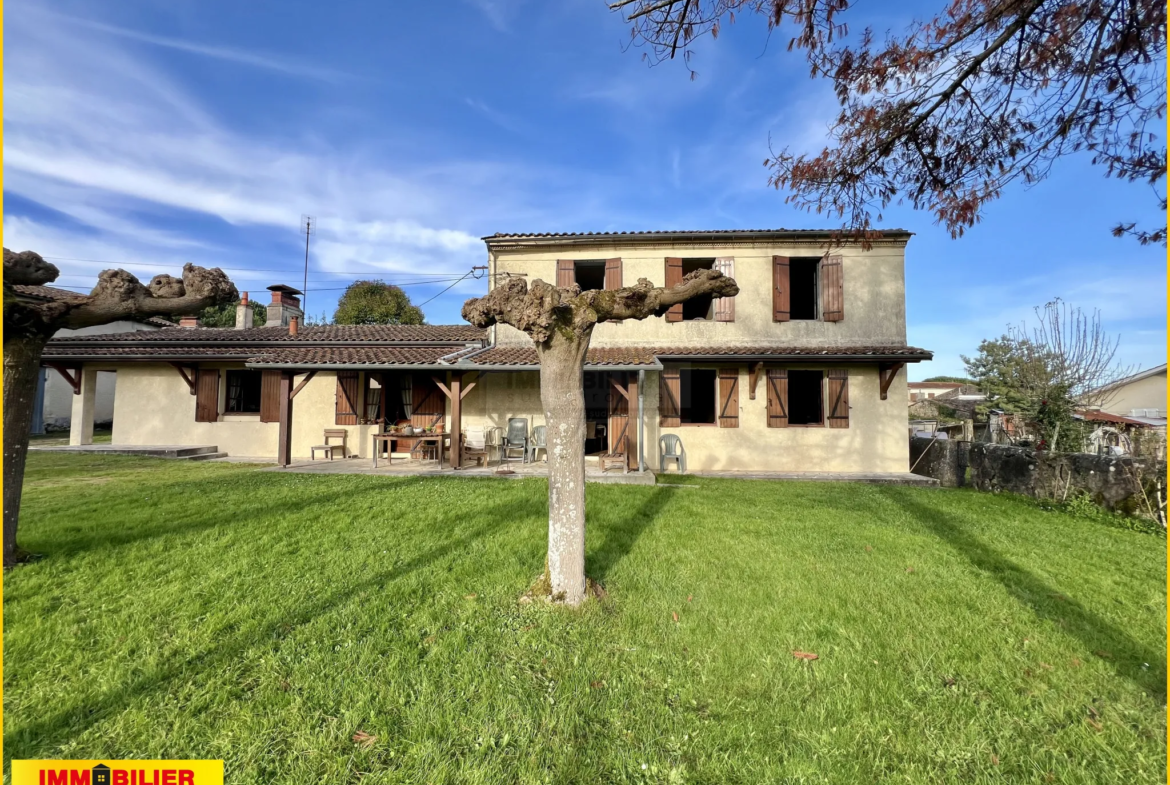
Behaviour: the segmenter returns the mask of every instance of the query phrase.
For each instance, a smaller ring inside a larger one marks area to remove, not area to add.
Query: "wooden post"
[[[287,467],[291,462],[292,408],[293,404],[292,373],[286,371],[281,373],[279,392],[279,422],[278,445],[278,466]]]
[[[461,469],[461,399],[462,373],[458,371],[452,373],[450,385],[451,417],[452,434],[451,439],[451,464],[454,470]],[[439,449],[443,447],[440,442]]]
[[[627,373],[628,382],[627,391],[627,408],[628,414],[627,437],[627,468],[633,468],[638,467],[640,462],[636,457],[635,452],[640,453],[641,445],[638,441],[638,428],[629,426],[635,416],[641,416],[640,410],[635,414],[634,402],[638,400],[639,393],[638,376],[633,373]]]

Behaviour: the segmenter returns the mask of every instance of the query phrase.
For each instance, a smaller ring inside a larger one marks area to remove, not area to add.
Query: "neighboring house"
[[[920,382],[907,382],[907,390],[910,402],[922,401],[932,399],[944,393],[957,390],[963,386],[960,382],[940,382],[922,381]]]
[[[585,370],[586,454],[623,453],[634,468],[642,451],[647,466],[657,469],[659,436],[672,433],[682,438],[690,470],[904,472],[908,469],[904,364],[931,359],[931,353],[906,345],[904,251],[910,232],[889,230],[867,250],[849,244],[825,254],[832,232],[804,230],[493,235],[486,238],[490,282],[514,275],[609,290],[646,278],[656,285],[673,285],[694,269],[711,266],[737,278],[741,291],[735,299],[691,301],[656,319],[596,326]],[[277,285],[264,329],[177,328],[146,334],[71,336],[50,342],[47,358],[79,368],[83,394],[99,369],[118,372],[113,441],[122,444],[211,444],[232,455],[306,459],[326,428],[345,428],[352,452],[369,457],[372,435],[395,421],[457,428],[506,427],[510,417],[527,418],[529,428],[544,423],[536,351],[526,335],[505,325],[482,331],[469,326],[299,326],[298,291]],[[85,442],[84,425],[75,422],[71,442]]]
[[[72,412],[73,387],[64,376],[48,368],[43,368],[38,382],[40,403],[39,414],[35,411],[32,433],[43,433],[47,430],[69,430]],[[139,321],[121,320],[109,324],[76,330],[59,330],[56,336],[64,338],[72,335],[114,333],[154,330],[175,326],[164,319],[150,318]],[[97,375],[94,411],[94,421],[100,425],[107,425],[112,421],[113,411],[115,375],[110,372],[102,372]],[[51,286],[31,286],[22,285],[13,287],[24,298],[39,301],[66,300],[78,297],[77,293]]]
[[[1102,412],[1138,420],[1156,426],[1166,426],[1167,410],[1167,365],[1163,364],[1156,367],[1136,373],[1102,388],[1107,397],[1101,405],[1093,408]]]

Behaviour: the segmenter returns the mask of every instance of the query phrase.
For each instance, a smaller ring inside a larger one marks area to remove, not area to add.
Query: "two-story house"
[[[623,453],[632,467],[658,468],[659,437],[675,433],[683,442],[690,471],[906,472],[908,459],[905,364],[931,359],[929,352],[906,345],[904,251],[910,232],[889,230],[866,250],[859,245],[829,246],[832,232],[807,230],[737,230],[586,234],[497,234],[486,238],[490,283],[513,275],[610,290],[642,279],[669,286],[696,268],[712,267],[736,278],[741,290],[735,298],[691,301],[658,318],[597,326],[585,368],[586,454]],[[525,418],[530,429],[543,423],[536,352],[526,335],[503,325],[483,331],[467,326],[296,327],[300,312],[295,290],[276,286],[266,328],[217,329],[177,328],[146,334],[79,336],[51,342],[46,357],[76,379],[73,443],[84,443],[86,384],[96,370],[117,371],[113,442],[121,444],[203,444],[235,455],[305,459],[326,428],[346,428],[352,452],[365,456],[373,449],[370,436],[399,421],[454,430],[506,427],[511,418]]]

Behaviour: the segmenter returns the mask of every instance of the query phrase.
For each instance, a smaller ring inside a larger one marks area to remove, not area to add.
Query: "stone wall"
[[[1161,494],[1165,494],[1166,463],[1141,458],[1101,456],[1087,454],[1053,453],[1011,446],[979,442],[964,442],[912,437],[910,441],[910,459],[913,473],[938,479],[941,485],[951,487],[969,485],[979,490],[994,492],[1007,491],[1039,498],[1062,501],[1086,492],[1103,508],[1138,513],[1145,511],[1139,486],[1143,486],[1152,501],[1158,492],[1154,484],[1161,478]]]

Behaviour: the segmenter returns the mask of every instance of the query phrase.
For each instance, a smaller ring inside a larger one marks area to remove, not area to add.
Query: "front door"
[[[611,454],[623,454],[628,457],[630,453],[629,445],[633,442],[629,437],[630,418],[629,413],[629,386],[626,379],[626,372],[612,372],[607,374],[609,387],[607,391],[607,398],[609,403],[608,432],[609,438],[607,451]]]

